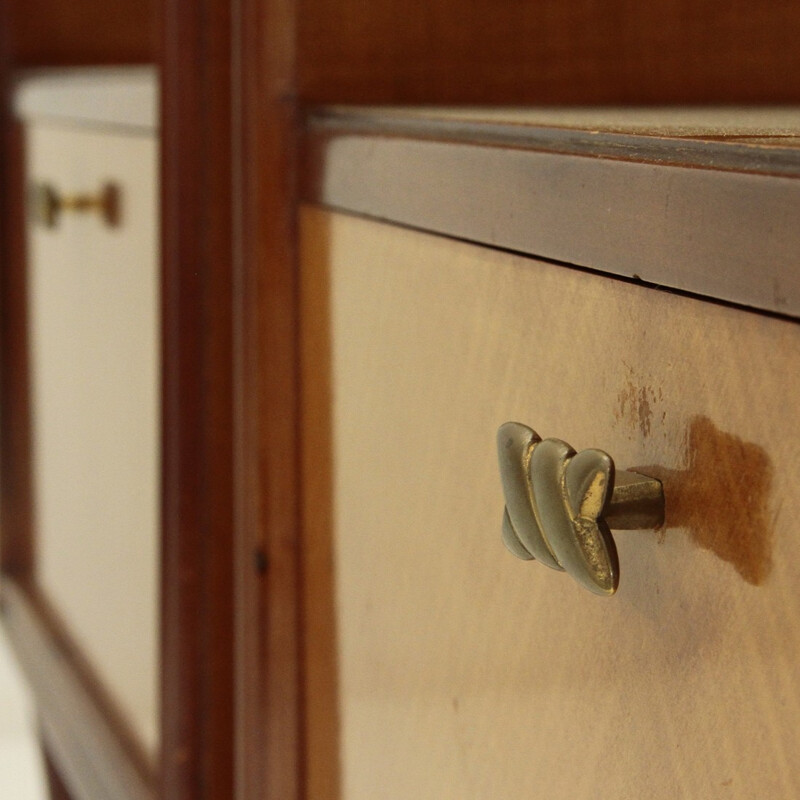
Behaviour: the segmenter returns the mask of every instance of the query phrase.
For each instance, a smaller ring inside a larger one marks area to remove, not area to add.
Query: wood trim
[[[166,0],[164,7],[164,47],[162,103],[163,405],[162,760],[162,797],[166,800],[199,800],[233,796],[233,650],[231,302],[230,55],[230,8],[222,1]]]
[[[8,23],[9,7],[7,0],[0,0],[0,265],[0,410],[0,570],[21,577],[29,575],[32,569],[34,549],[31,533],[31,427],[29,403],[25,253],[25,208],[24,139],[21,126],[13,120],[11,109],[12,74]]]
[[[800,317],[800,230],[795,223],[800,209],[799,151],[795,151],[792,176],[714,169],[687,161],[684,140],[653,138],[647,158],[633,150],[623,159],[625,135],[613,158],[607,154],[617,135],[610,133],[601,136],[598,157],[590,157],[583,145],[575,152],[575,131],[549,130],[547,150],[542,148],[542,131],[534,128],[528,141],[521,126],[509,127],[504,141],[495,126],[466,125],[458,137],[444,138],[454,123],[428,123],[413,136],[403,127],[410,121],[389,114],[377,128],[366,129],[363,115],[311,119],[304,162],[302,199],[337,209],[704,296],[793,317]],[[699,219],[714,220],[696,229],[700,235],[686,236],[686,227]],[[680,151],[681,167],[668,163]],[[643,223],[642,209],[648,209],[649,223]]]
[[[44,740],[61,778],[75,800],[93,800],[100,797],[116,800],[156,800],[155,776],[127,726],[52,610],[30,585],[6,577],[2,589],[2,614],[11,642],[35,694]]]
[[[309,222],[308,208],[300,209],[301,286],[301,338],[302,400],[303,522],[302,541],[303,563],[303,608],[305,704],[304,713],[306,797],[316,800],[340,800],[342,794],[340,733],[341,729],[338,637],[334,553],[334,472],[332,343],[331,278],[328,269],[331,242],[328,227],[324,222],[316,226]]]
[[[237,657],[236,690],[237,799],[296,800],[303,796],[301,714],[299,536],[298,331],[296,250],[296,185],[298,126],[295,86],[295,4],[290,0],[236,0],[235,7],[233,84],[236,88],[233,105],[235,226],[234,257],[236,548]]]

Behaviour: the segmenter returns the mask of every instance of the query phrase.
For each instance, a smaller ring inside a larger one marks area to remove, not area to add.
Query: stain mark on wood
[[[256,572],[262,575],[267,572],[269,565],[268,556],[262,548],[256,548],[253,552],[253,564]]]
[[[771,572],[773,539],[776,520],[769,503],[773,476],[773,467],[767,452],[755,443],[747,442],[735,435],[718,429],[710,419],[704,416],[696,416],[689,422],[685,439],[686,469],[677,470],[654,466],[635,468],[640,472],[659,479],[664,483],[667,528],[685,528],[694,542],[732,565],[743,579],[752,585],[761,585]]]
[[[628,367],[628,374],[621,390],[618,395],[618,407],[615,413],[617,421],[624,422],[630,427],[632,436],[650,437],[652,429],[652,423],[657,406],[663,398],[662,390],[654,388],[637,380],[632,369]],[[666,412],[662,412],[660,421],[664,421]]]

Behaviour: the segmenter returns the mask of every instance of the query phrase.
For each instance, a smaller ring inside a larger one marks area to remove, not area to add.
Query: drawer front
[[[28,171],[32,183],[48,182],[61,194],[96,193],[105,182],[114,181],[120,189],[120,226],[108,228],[97,213],[63,212],[52,229],[32,224],[29,233],[29,293],[37,582],[148,752],[155,754],[158,736],[158,664],[159,332],[157,228],[157,146],[154,138],[34,124],[27,133]]]
[[[800,795],[800,754],[795,741],[800,718],[800,618],[797,458],[800,426],[800,329],[796,324],[379,223],[305,208],[302,219],[305,416],[307,679],[310,796],[347,798],[557,798],[794,797]],[[668,525],[660,532],[618,532],[621,588],[612,599],[591,595],[562,573],[513,558],[499,540],[503,504],[495,446],[496,429],[513,419],[575,446],[606,449],[620,468],[641,467],[665,480]]]

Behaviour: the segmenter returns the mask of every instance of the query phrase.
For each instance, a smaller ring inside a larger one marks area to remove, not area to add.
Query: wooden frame
[[[227,3],[164,3],[165,24],[163,113],[163,539],[162,756],[159,776],[140,775],[141,785],[135,788],[114,765],[137,763],[124,724],[107,726],[114,714],[74,647],[38,596],[31,579],[34,569],[30,485],[25,302],[25,275],[21,138],[8,113],[13,60],[9,46],[1,47],[3,157],[0,161],[3,205],[2,338],[2,511],[5,617],[42,697],[53,680],[70,696],[65,702],[83,721],[80,736],[64,735],[54,705],[39,701],[52,774],[61,775],[60,791],[70,790],[77,798],[100,796],[80,778],[86,742],[106,742],[108,751],[94,753],[119,780],[103,786],[103,796],[189,798],[233,796],[233,743],[247,741],[248,761],[240,765],[242,785],[253,786],[256,772],[283,798],[298,790],[297,734],[269,737],[276,756],[266,766],[252,734],[260,729],[265,709],[248,698],[239,703],[250,715],[250,732],[234,737],[233,644],[251,654],[242,687],[260,692],[263,654],[260,637],[269,623],[270,651],[287,656],[263,702],[285,707],[279,728],[296,714],[297,658],[284,644],[295,629],[275,626],[261,616],[262,594],[294,593],[295,552],[285,531],[264,543],[259,529],[239,552],[254,613],[240,616],[256,626],[244,636],[235,634],[233,619],[233,463],[232,378],[233,202],[231,61],[231,5]],[[279,154],[262,146],[261,129],[242,131],[252,120],[240,120],[240,180],[252,179],[246,159],[266,148],[264,179],[281,153],[283,131],[294,130],[291,108],[274,140]],[[279,449],[270,453],[272,479],[294,481],[285,459],[292,457],[295,428],[292,414],[275,413]],[[289,349],[272,348],[269,356],[286,377],[274,382],[276,403],[293,407],[293,346],[288,336]],[[264,57],[250,19],[238,30],[241,39],[249,39],[247,59]],[[244,458],[263,464],[261,449],[251,450],[250,431],[242,435]],[[275,270],[285,296],[292,294],[291,267]],[[297,603],[271,602],[279,617],[285,608],[293,620]],[[295,514],[291,490],[287,509],[269,507],[268,515]],[[261,248],[260,232],[254,225],[245,248]],[[259,474],[247,483],[250,496],[260,495]],[[278,224],[289,238],[292,228],[288,211]],[[243,309],[253,301],[249,287],[238,296]],[[252,306],[241,313],[256,318],[248,324],[263,324]],[[255,379],[239,361],[242,383]],[[240,280],[259,284],[258,269]],[[55,648],[63,657],[48,661],[46,653]],[[278,304],[276,314],[294,327]],[[254,2],[245,13],[261,15]],[[210,18],[214,18],[214,36],[208,36]],[[262,193],[260,180],[250,190]]]
[[[217,108],[219,123],[212,131],[206,126],[207,100],[216,90],[204,76],[197,75],[198,93],[192,95],[178,79],[180,67],[169,73],[177,79],[166,87],[165,109],[179,109],[165,118],[164,218],[176,222],[164,225],[163,483],[163,719],[160,775],[150,771],[129,731],[53,612],[39,596],[34,583],[34,539],[31,521],[30,446],[25,305],[24,202],[22,136],[9,114],[11,75],[20,57],[6,41],[2,54],[2,170],[3,234],[1,378],[3,416],[2,467],[3,604],[5,620],[35,691],[51,775],[61,776],[52,786],[77,798],[190,798],[232,796],[232,673],[233,653],[232,596],[230,310],[230,224],[216,203],[187,215],[194,193],[212,190],[217,203],[223,191],[230,209],[229,163],[208,158],[210,150],[218,154],[228,138],[228,106]],[[185,2],[170,33],[174,56],[187,59],[185,31],[190,25]],[[210,135],[188,152],[184,138],[195,125]],[[215,54],[215,67],[229,63],[228,46]],[[62,55],[55,49],[55,62],[89,60]],[[218,166],[217,171],[196,169],[198,163]]]
[[[229,20],[227,6],[212,0],[203,3],[167,2],[164,6],[162,109],[162,334],[163,338],[162,431],[162,744],[160,797],[177,799],[232,796],[233,696],[232,522],[231,518],[232,462],[230,284],[230,201],[228,107]],[[206,20],[215,19],[210,36],[205,33]]]
[[[233,53],[233,176],[235,205],[233,261],[234,299],[235,493],[236,605],[236,797],[295,800],[303,796],[301,714],[300,634],[299,575],[299,450],[298,279],[296,267],[296,184],[299,121],[296,95],[295,4],[290,0],[235,0],[234,6]]]
[[[773,14],[736,3],[721,16],[712,2],[695,9],[697,36],[687,40],[681,14],[662,5],[639,9],[620,26],[614,22],[628,6],[547,3],[503,8],[483,0],[435,3],[424,24],[398,0],[371,3],[277,0],[165,0],[158,9],[126,2],[120,30],[75,24],[61,0],[37,0],[49,26],[35,28],[36,14],[9,0],[0,0],[0,216],[2,272],[0,276],[0,520],[3,574],[12,578],[4,601],[19,637],[72,652],[29,582],[33,566],[25,321],[20,138],[8,112],[11,75],[21,67],[158,59],[163,67],[163,259],[164,281],[163,708],[161,773],[145,783],[152,796],[180,800],[223,797],[298,800],[305,792],[301,572],[301,383],[298,362],[299,313],[295,217],[300,188],[302,109],[310,103],[367,102],[578,103],[799,101],[796,35],[800,16],[790,3]],[[105,708],[78,658],[59,661],[89,717]],[[66,781],[81,752],[64,736],[50,755]],[[302,196],[333,205],[346,205],[337,188],[305,183]],[[313,160],[328,158],[326,136],[341,136],[342,130],[322,132],[315,117],[310,149]],[[125,755],[125,733],[94,728]],[[102,3],[80,0],[84,15],[102,15]],[[740,58],[736,48],[746,45],[758,69]],[[377,208],[350,203],[356,212],[375,213]],[[464,235],[443,220],[440,232]],[[154,32],[161,30],[159,58]],[[422,224],[413,214],[404,223]]]

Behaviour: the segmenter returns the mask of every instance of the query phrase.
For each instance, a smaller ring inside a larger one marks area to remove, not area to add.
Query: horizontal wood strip
[[[347,122],[309,126],[302,193],[305,200],[333,208],[725,301],[789,316],[800,316],[800,230],[795,222],[800,211],[800,181],[791,176],[671,165],[657,158],[588,157],[590,152],[569,153],[571,131],[564,138],[566,153],[541,149],[536,139],[527,148],[518,126],[508,133],[518,138],[512,144],[487,142],[478,128],[451,141],[404,134],[402,122],[393,117],[378,131],[368,132],[357,120],[352,130]],[[673,148],[686,146],[684,140],[653,140],[652,148],[660,147],[668,161]],[[396,124],[399,134],[389,135]]]
[[[658,0],[645,4],[614,0],[499,2],[492,0],[439,0],[417,4],[400,0],[298,0],[298,91],[302,99],[313,102],[530,104],[535,103],[604,104],[791,102],[800,101],[800,52],[795,44],[800,34],[800,6],[787,0],[761,4],[738,0],[722,4],[709,0]]]
[[[113,3],[103,3],[98,0],[25,0],[25,2],[8,2],[8,8],[12,64],[19,67],[122,63],[144,63],[153,61],[157,55],[158,25],[157,7],[153,0],[117,0]]]
[[[697,168],[800,177],[800,106],[765,108],[750,107],[728,108],[648,108],[544,109],[533,107],[522,109],[468,108],[376,107],[332,106],[311,109],[308,115],[308,127],[314,137],[350,135],[383,136],[541,151]]]

